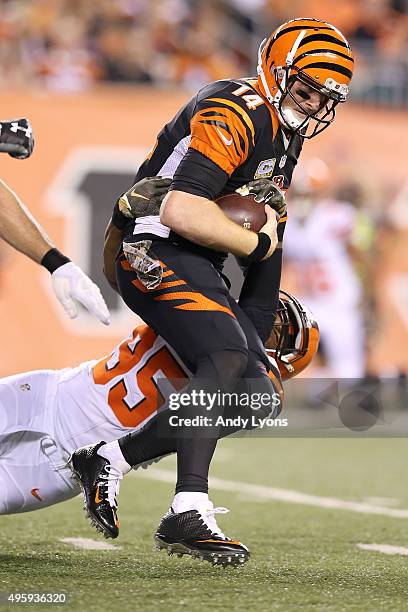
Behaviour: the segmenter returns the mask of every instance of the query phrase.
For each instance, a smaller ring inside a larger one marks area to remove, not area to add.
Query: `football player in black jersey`
[[[250,183],[259,195],[259,180],[266,198],[272,195],[280,211],[285,211],[276,188],[287,190],[305,138],[313,138],[333,121],[337,104],[346,100],[353,67],[353,57],[348,42],[336,28],[325,22],[313,19],[295,19],[279,27],[259,48],[258,78],[218,81],[201,89],[161,131],[154,146],[136,176],[136,180],[156,176],[171,179],[168,192],[159,211],[152,212],[147,209],[129,222],[127,206],[138,193],[131,190],[118,202],[106,238],[123,231],[123,247],[117,259],[115,282],[126,304],[170,343],[194,374],[185,391],[192,397],[196,390],[231,392],[245,381],[247,391],[274,393],[268,374],[269,363],[263,346],[272,328],[279,294],[285,212],[279,216],[277,227],[273,211],[269,207],[266,225],[257,233],[242,228],[227,218],[213,200]],[[155,536],[158,546],[225,563],[242,563],[250,557],[244,544],[224,536],[214,520],[214,510],[208,498],[208,470],[217,440],[217,428],[191,428],[181,426],[177,433],[177,455],[178,467],[176,495]],[[115,495],[121,475],[144,456],[147,448],[165,451],[168,441],[153,424],[140,435],[131,434],[114,443],[101,444],[73,454],[72,464],[83,485],[88,502],[103,487],[107,497],[100,506],[100,528],[110,537],[117,536]],[[228,252],[244,260],[245,281],[237,304],[230,295],[221,267]],[[272,404],[260,411],[262,417],[277,414]],[[192,399],[182,414],[195,416]]]
[[[55,247],[41,227],[17,196],[4,182],[0,180],[0,237],[17,250],[43,266],[52,274],[52,287],[58,299],[70,318],[76,318],[78,311],[75,300],[81,303],[104,324],[109,324],[109,312],[98,287],[85,275],[81,269],[72,262]],[[17,159],[26,159],[31,155],[34,145],[33,132],[29,121],[25,118],[0,122],[0,152],[4,152]]]

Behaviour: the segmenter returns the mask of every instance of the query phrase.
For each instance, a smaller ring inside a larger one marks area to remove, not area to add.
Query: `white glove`
[[[91,313],[106,325],[110,325],[110,317],[109,312],[98,286],[76,265],[72,262],[68,262],[55,270],[52,274],[52,284],[55,294],[70,318],[75,318],[78,313],[78,308],[74,300],[78,301]]]

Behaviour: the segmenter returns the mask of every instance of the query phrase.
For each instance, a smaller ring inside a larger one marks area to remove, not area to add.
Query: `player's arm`
[[[225,215],[216,203],[206,198],[194,195],[181,191],[171,191],[165,199],[162,206],[161,219],[163,223],[182,236],[195,243],[214,250],[228,252],[240,257],[248,257],[257,249],[259,242],[259,237],[257,233],[245,229],[229,219]],[[266,205],[267,222],[260,231],[269,237],[270,241],[268,249],[264,254],[264,258],[270,257],[277,244],[276,229],[277,224],[275,212]]]
[[[267,223],[259,235],[237,225],[229,219],[224,214],[213,201],[224,189],[230,175],[245,162],[255,146],[255,130],[251,119],[246,111],[236,103],[226,98],[204,99],[198,104],[190,124],[191,138],[189,149],[175,172],[169,193],[164,199],[160,216],[162,223],[180,235],[199,245],[245,257],[252,255],[256,252],[262,255],[258,259],[270,256],[276,246],[276,224],[274,215],[269,215]]]
[[[0,179],[0,237],[13,247],[39,264],[47,252],[54,247],[53,243],[49,239],[45,232],[37,222],[29,211],[13,191]]]
[[[115,266],[116,258],[122,243],[123,231],[114,225],[112,219],[106,227],[103,254],[103,260],[104,264],[103,269],[104,274],[108,282],[114,291],[119,292],[116,279],[116,268]]]
[[[117,256],[123,240],[123,232],[130,220],[146,215],[158,215],[160,212],[160,207],[164,197],[171,183],[171,179],[156,176],[154,177],[146,177],[135,184],[118,198],[114,207],[112,217],[106,229],[103,253],[104,269],[104,274],[110,285],[114,290],[118,292],[118,288],[116,280],[116,268],[115,264]]]
[[[58,251],[43,229],[18,197],[4,182],[0,180],[0,237],[17,250],[36,262],[44,266],[51,273],[54,292],[69,316],[73,318],[77,316],[77,307],[74,300],[81,302],[85,307],[103,323],[109,324],[109,313],[98,287],[74,264],[64,255]]]
[[[285,222],[281,221],[278,226],[278,245],[271,257],[265,261],[250,264],[246,266],[244,283],[239,298],[239,304],[253,324],[264,345],[268,339],[274,325],[276,309],[278,304],[282,264],[282,244]]]
[[[259,336],[264,344],[268,340],[274,324],[279,292],[282,251],[278,248],[273,255],[265,261],[251,264],[244,282],[239,299],[239,305],[251,321],[256,329]]]

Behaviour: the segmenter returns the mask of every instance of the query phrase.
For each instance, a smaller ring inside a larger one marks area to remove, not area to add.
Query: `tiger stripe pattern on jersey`
[[[167,280],[163,282],[155,289],[149,290],[142,284],[138,278],[133,279],[132,283],[137,289],[143,293],[150,293],[155,301],[169,301],[173,302],[172,307],[178,310],[222,312],[236,318],[231,309],[215,301],[192,288],[185,280],[179,278],[173,270],[169,269],[164,262],[160,262],[163,269],[163,275]],[[121,258],[121,265],[122,269],[134,273],[133,269],[125,258]]]
[[[253,123],[248,114],[237,104],[227,99],[215,98],[209,98],[203,108],[198,111],[191,119],[191,140],[190,147],[198,151],[213,161],[229,175],[246,160],[251,149],[254,145],[254,137],[255,133]]]

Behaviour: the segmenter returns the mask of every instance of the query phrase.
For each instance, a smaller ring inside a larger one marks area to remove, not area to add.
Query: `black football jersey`
[[[154,146],[137,172],[135,183],[145,177],[158,175],[173,178],[171,188],[211,199],[232,192],[256,178],[268,178],[274,180],[284,191],[289,187],[293,171],[302,147],[302,139],[297,135],[290,135],[281,128],[276,113],[258,92],[256,79],[241,79],[216,81],[204,87],[192,98],[160,132]],[[169,228],[161,224],[158,216],[138,218],[126,228],[125,235],[149,235],[164,238],[175,236]]]
[[[259,93],[256,79],[224,80],[211,83],[200,90],[159,133],[155,144],[137,173],[135,183],[145,177],[157,175],[172,178],[170,189],[186,192],[213,200],[219,196],[230,193],[256,178],[269,178],[284,190],[288,189],[302,146],[302,137],[284,131],[281,127],[276,113]],[[244,266],[245,278],[238,303],[254,325],[262,341],[266,342],[273,325],[278,299],[282,262],[282,242],[286,218],[281,218],[278,227],[279,246],[268,260]],[[124,232],[125,240],[150,239],[158,238],[171,240],[210,259],[221,274],[226,255],[194,244],[179,236],[161,223],[158,215],[139,218],[129,223]]]

